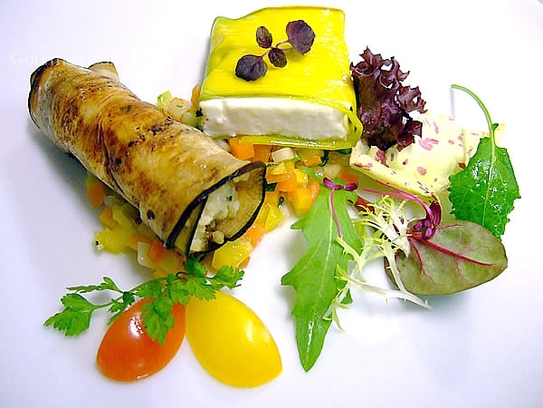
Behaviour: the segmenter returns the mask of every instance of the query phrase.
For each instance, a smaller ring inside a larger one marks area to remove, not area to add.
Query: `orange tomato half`
[[[159,371],[167,365],[179,350],[185,335],[185,305],[175,304],[172,311],[175,321],[175,326],[169,330],[165,342],[161,345],[149,337],[141,320],[141,306],[150,300],[146,299],[138,301],[124,312],[111,324],[100,345],[96,359],[98,368],[105,376],[118,381],[134,381],[151,375]]]

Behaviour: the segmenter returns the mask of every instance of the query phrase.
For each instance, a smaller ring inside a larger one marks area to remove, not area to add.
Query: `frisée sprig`
[[[60,299],[64,309],[47,319],[44,324],[65,333],[66,336],[76,336],[86,331],[89,327],[94,312],[101,309],[107,309],[112,315],[109,321],[109,325],[125,310],[139,298],[151,300],[142,306],[142,319],[149,337],[160,344],[164,343],[168,330],[174,326],[174,319],[171,312],[175,303],[187,304],[191,296],[204,300],[210,300],[215,298],[215,292],[224,288],[233,289],[243,277],[244,271],[240,269],[227,266],[222,266],[213,276],[208,276],[206,268],[195,258],[188,258],[184,264],[184,271],[147,281],[127,291],[121,290],[111,278],[105,276],[100,284],[68,287],[69,292]],[[106,291],[115,292],[117,296],[104,303],[94,303],[82,295],[91,293]]]

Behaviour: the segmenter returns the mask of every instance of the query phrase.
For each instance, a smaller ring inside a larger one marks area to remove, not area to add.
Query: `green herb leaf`
[[[64,310],[48,318],[43,325],[47,326],[51,326],[60,331],[64,331],[66,336],[76,336],[87,330],[90,326],[90,322],[92,315],[92,310],[83,311],[79,310],[74,310],[70,308],[65,308]]]
[[[153,298],[157,297],[162,296],[163,289],[164,285],[163,281],[158,279],[154,279],[146,282],[134,289],[134,295],[140,298]]]
[[[51,326],[69,336],[80,334],[88,329],[93,312],[98,309],[107,308],[112,315],[108,322],[111,323],[131,305],[135,302],[136,298],[151,299],[142,308],[142,320],[150,337],[162,345],[169,330],[176,323],[171,313],[174,303],[186,304],[192,295],[201,299],[215,299],[215,292],[225,287],[232,288],[238,285],[239,280],[243,277],[243,271],[236,268],[226,267],[220,269],[214,277],[207,277],[207,271],[197,258],[189,258],[185,263],[186,272],[180,272],[148,281],[128,291],[121,291],[111,278],[105,277],[100,285],[73,286],[67,289],[73,292],[65,295],[60,299],[65,309],[50,317],[44,322],[44,326]],[[105,290],[121,294],[104,304],[94,304],[80,294]]]
[[[210,300],[215,298],[215,289],[209,284],[204,285],[196,279],[192,278],[187,281],[185,285],[190,294],[190,295],[202,300]]]
[[[90,285],[80,286],[68,287],[67,289],[74,292],[83,293],[87,293],[95,291],[112,290],[112,291],[121,292],[112,279],[108,277],[104,277],[102,283],[98,285]]]
[[[152,340],[156,341],[160,344],[163,344],[166,339],[167,332],[174,327],[175,320],[171,312],[173,309],[173,301],[169,298],[165,296],[161,296],[142,305],[142,320],[144,323],[147,333]]]
[[[188,258],[183,264],[184,267],[188,274],[192,276],[198,276],[204,278],[206,277],[207,270],[204,267],[198,260],[198,258]]]
[[[397,267],[400,273],[402,283],[409,292],[420,295],[446,295],[472,288],[493,279],[506,269],[508,262],[503,244],[486,228],[470,221],[457,220],[451,224],[438,226],[433,237],[429,239],[418,239],[410,238],[410,252],[408,257],[403,251],[398,251],[395,258]],[[387,266],[387,274],[394,283],[393,276]]]
[[[189,281],[193,282],[193,278],[185,282],[177,281],[172,283],[168,285],[165,291],[165,295],[171,299],[173,303],[187,304],[189,300],[191,293],[195,291],[187,287]]]
[[[321,353],[325,338],[331,323],[331,306],[339,291],[346,283],[336,278],[337,268],[347,268],[350,257],[344,254],[342,246],[337,242],[338,228],[334,219],[330,205],[330,190],[326,188],[321,188],[319,195],[308,214],[293,225],[292,229],[301,229],[309,243],[307,251],[294,267],[282,279],[281,284],[291,286],[296,290],[297,296],[296,304],[292,312],[296,319],[296,338],[301,363],[306,372],[311,369]],[[354,193],[343,190],[336,190],[333,197],[336,214],[340,224],[344,240],[354,247],[359,248],[361,244],[354,228],[347,210],[347,201]]]
[[[222,266],[216,273],[213,277],[209,278],[210,283],[214,288],[225,287],[232,289],[239,286],[239,282],[242,278],[244,274],[243,270],[229,266]]]
[[[69,293],[61,298],[61,303],[67,308],[71,309],[75,311],[86,311],[93,310],[94,306],[85,298],[79,294],[75,293]]]
[[[56,330],[64,331],[67,336],[73,336],[78,335],[85,331],[89,328],[92,313],[98,308],[82,296],[76,293],[70,293],[65,295],[60,299],[65,308],[62,312],[56,314],[47,319],[44,324],[46,326],[53,326]]]
[[[465,91],[475,99],[483,110],[488,122],[490,133],[489,137],[481,139],[476,153],[470,160],[466,168],[450,177],[449,198],[452,204],[452,213],[459,219],[472,221],[490,230],[499,239],[504,233],[506,224],[509,220],[508,215],[514,208],[514,200],[520,198],[519,187],[516,180],[512,164],[507,149],[496,146],[494,132],[497,125],[492,123],[489,113],[480,99],[468,89],[454,84],[453,88]]]

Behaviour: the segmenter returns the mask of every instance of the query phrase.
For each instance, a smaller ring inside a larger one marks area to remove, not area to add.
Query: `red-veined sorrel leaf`
[[[450,294],[469,289],[484,283],[498,276],[508,265],[505,249],[500,240],[484,227],[469,221],[457,220],[447,225],[440,225],[431,239],[426,240],[413,235],[410,239],[410,253],[408,257],[401,251],[396,256],[396,262],[403,283],[406,289],[412,293],[419,295],[441,295]],[[393,280],[387,264],[387,275]]]

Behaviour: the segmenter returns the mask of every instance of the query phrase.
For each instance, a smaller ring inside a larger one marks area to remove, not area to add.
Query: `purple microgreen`
[[[287,23],[286,30],[288,41],[297,52],[304,54],[308,52],[313,44],[315,36],[314,32],[310,26],[302,20],[298,20]]]
[[[262,48],[266,49],[271,47],[273,42],[272,35],[269,31],[265,26],[261,26],[257,28],[256,34],[256,38],[258,45]]]
[[[275,67],[282,68],[286,66],[287,62],[286,54],[285,53],[282,49],[275,47],[274,47],[269,50],[268,57],[270,61]]]
[[[302,20],[298,20],[289,22],[286,27],[287,39],[279,42],[273,47],[273,38],[271,32],[264,26],[259,26],[256,31],[256,41],[260,48],[268,49],[260,56],[250,54],[242,56],[238,61],[236,65],[235,72],[236,76],[247,81],[254,81],[266,75],[267,71],[267,65],[263,58],[267,55],[272,65],[278,68],[282,68],[286,66],[287,62],[287,56],[285,52],[285,48],[280,48],[281,45],[290,44],[291,48],[301,54],[309,52],[314,41],[315,34],[309,25]]]
[[[334,203],[334,191],[342,189],[346,191],[352,191],[356,190],[358,186],[357,183],[351,183],[344,185],[339,184],[326,177],[322,180],[324,185],[332,190],[330,196],[330,205],[332,214],[338,230],[338,236],[342,239],[342,232],[340,223],[335,210]]]
[[[253,81],[264,76],[266,73],[268,68],[267,65],[264,61],[262,56],[258,56],[250,54],[244,56],[238,60],[235,71],[237,77],[241,78],[247,81]]]

